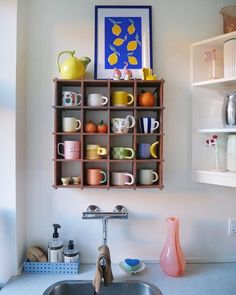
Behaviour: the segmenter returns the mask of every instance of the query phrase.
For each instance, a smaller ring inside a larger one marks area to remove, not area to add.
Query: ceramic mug
[[[129,129],[134,127],[135,125],[135,120],[133,116],[129,115],[125,118],[115,118],[111,119],[111,125],[113,133],[128,133]]]
[[[101,159],[102,157],[100,156],[105,155],[107,154],[107,149],[99,146],[99,145],[94,144],[90,144],[86,146],[86,159],[93,160],[97,159]]]
[[[139,181],[141,185],[150,185],[157,181],[158,179],[158,174],[151,169],[142,169],[140,170],[139,171]]]
[[[153,143],[138,143],[138,152],[137,152],[139,160],[140,159],[148,159],[154,157],[152,158],[156,158],[158,157],[157,154],[155,150],[156,145],[160,142],[157,141]],[[152,154],[151,152],[152,150]]]
[[[93,94],[88,94],[87,99],[87,105],[90,106],[103,106],[107,104],[108,100],[108,98],[107,97],[102,95],[103,94],[95,93],[91,93]]]
[[[62,102],[63,106],[77,106],[81,104],[82,98],[81,94],[78,93],[74,91],[63,91],[62,94]]]
[[[90,185],[99,185],[105,183],[107,179],[106,174],[104,171],[99,168],[89,168],[91,169],[87,169],[87,184]]]
[[[134,101],[134,97],[133,95],[128,93],[124,91],[114,91],[112,94],[112,105],[115,106],[122,106],[131,105]]]
[[[57,150],[58,154],[62,156],[66,159],[71,159],[75,160],[76,159],[80,159],[80,141],[64,141],[64,143],[58,143],[57,148]],[[60,147],[61,145],[64,149],[64,153],[61,153],[60,151]]]
[[[63,187],[64,186],[71,184],[70,183],[70,177],[62,177],[61,179]]]
[[[131,148],[123,147],[112,147],[111,150],[111,154],[113,159],[123,160],[124,159],[133,159],[135,155],[135,151]]]
[[[79,119],[72,117],[64,117],[63,120],[63,132],[74,132],[78,131],[81,127],[81,121]]]
[[[153,133],[155,129],[156,130],[159,126],[159,122],[154,118],[146,117],[144,117],[139,119],[139,124],[140,132],[143,133]]]
[[[123,172],[112,172],[111,175],[111,181],[112,185],[118,186],[129,185],[133,185],[135,181],[135,179],[133,175],[129,173]]]

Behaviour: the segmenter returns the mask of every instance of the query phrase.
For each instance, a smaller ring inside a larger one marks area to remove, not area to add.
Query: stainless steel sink
[[[101,289],[98,295],[162,295],[161,291],[155,286],[149,283],[141,281],[124,281],[120,282],[112,282],[109,286],[105,287],[101,284]],[[57,282],[48,288],[46,290],[42,295],[94,295],[94,288],[92,285],[92,281],[80,281],[66,280]]]

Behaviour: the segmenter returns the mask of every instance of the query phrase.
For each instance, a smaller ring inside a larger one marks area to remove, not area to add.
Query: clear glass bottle
[[[225,122],[227,126],[232,127],[236,127],[236,92],[231,92],[233,93],[228,94],[227,97],[225,109]]]

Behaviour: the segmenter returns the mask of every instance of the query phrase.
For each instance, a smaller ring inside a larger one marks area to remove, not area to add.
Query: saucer
[[[145,264],[142,262],[140,262],[140,268],[134,271],[126,269],[125,264],[125,262],[124,261],[120,261],[119,263],[119,267],[124,271],[127,273],[131,274],[135,274],[140,272],[144,270],[145,268]]]

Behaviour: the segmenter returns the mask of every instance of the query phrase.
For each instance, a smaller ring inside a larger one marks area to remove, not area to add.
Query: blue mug
[[[147,117],[143,117],[139,119],[139,128],[141,133],[153,133],[155,129],[156,130],[159,126],[159,122],[154,118]]]
[[[138,143],[138,150],[137,154],[139,159],[146,159],[153,158],[157,159],[158,157],[158,151],[156,150],[156,146],[157,146],[159,142],[157,141],[153,143]]]

